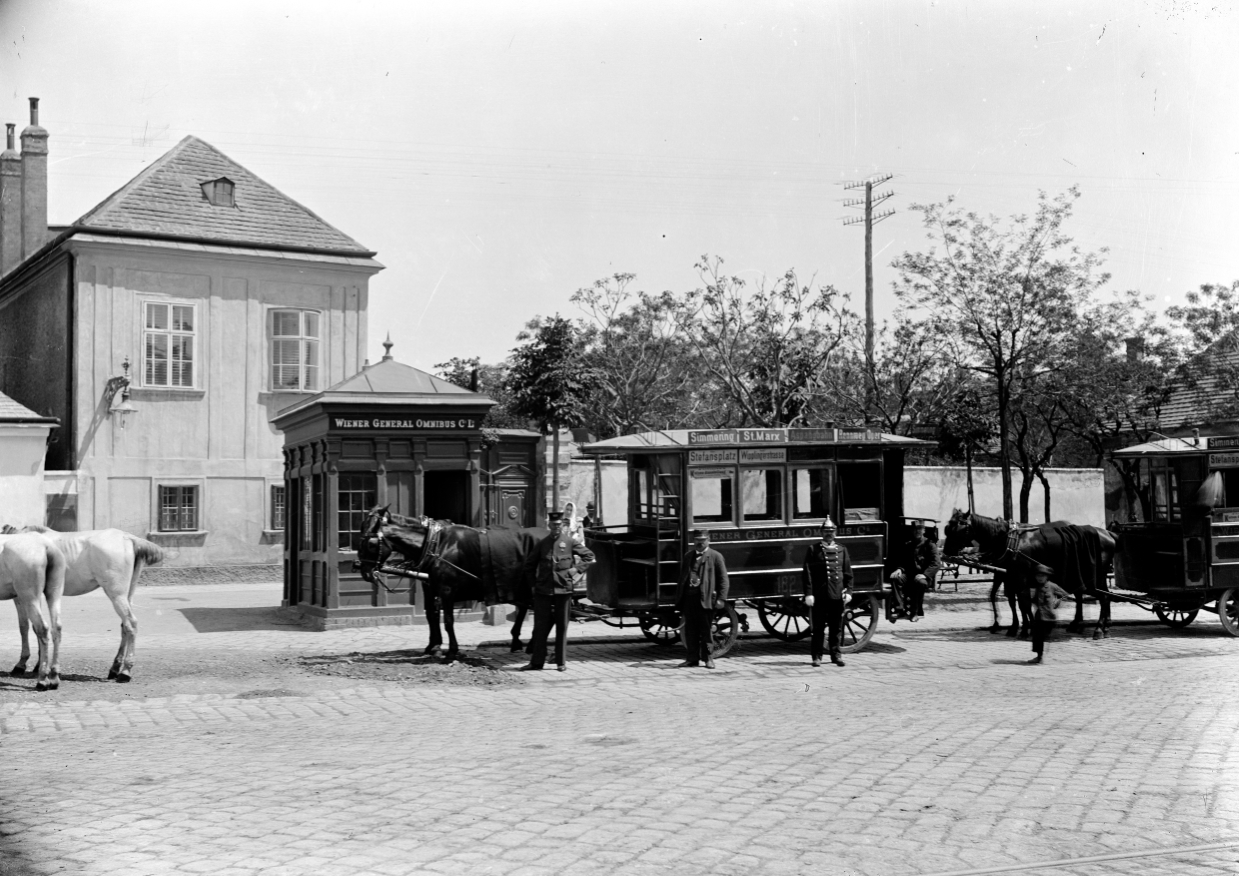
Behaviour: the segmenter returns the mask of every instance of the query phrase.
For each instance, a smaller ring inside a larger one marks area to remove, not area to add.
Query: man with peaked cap
[[[802,571],[805,604],[811,609],[811,657],[813,666],[821,666],[824,637],[827,641],[831,662],[840,667],[845,666],[840,649],[840,630],[844,605],[850,597],[853,578],[850,557],[846,548],[835,540],[836,527],[828,515],[822,523],[820,541],[808,549]]]
[[[524,672],[544,669],[547,653],[547,641],[552,627],[556,629],[555,660],[558,671],[566,671],[566,632],[570,617],[572,597],[576,583],[587,568],[595,562],[594,554],[582,544],[574,542],[564,528],[564,515],[560,512],[552,512],[547,516],[551,534],[538,543],[527,562],[527,570],[534,574],[533,590],[534,628],[530,645],[531,655],[530,663],[520,669]]]
[[[712,629],[716,611],[725,607],[730,584],[723,555],[709,547],[709,532],[697,529],[693,533],[694,548],[685,555],[675,603],[684,616],[684,639],[688,652],[687,658],[679,667],[695,667],[703,663],[708,670],[716,667],[711,655]]]
[[[1032,627],[1032,646],[1035,656],[1027,662],[1037,664],[1043,663],[1045,644],[1057,622],[1057,609],[1062,599],[1066,598],[1070,595],[1050,579],[1055,571],[1047,565],[1035,565],[1031,571],[1031,583],[1034,617]]]

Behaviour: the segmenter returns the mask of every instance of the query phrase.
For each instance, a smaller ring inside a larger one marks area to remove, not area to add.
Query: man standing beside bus
[[[694,548],[685,555],[675,603],[684,616],[684,638],[689,656],[679,667],[695,667],[703,662],[707,669],[716,668],[711,653],[712,629],[716,611],[725,607],[730,584],[723,555],[709,547],[709,534],[704,530],[695,530],[693,534]]]
[[[545,664],[550,630],[554,628],[556,632],[554,657],[559,672],[566,671],[566,633],[570,617],[572,597],[578,580],[595,560],[594,554],[582,545],[575,543],[564,529],[563,513],[551,512],[548,516],[550,534],[537,545],[527,561],[533,580],[534,629],[530,645],[531,659],[528,665],[521,667],[522,671],[542,670]]]
[[[806,555],[802,571],[805,603],[811,610],[811,654],[813,667],[821,666],[824,638],[828,638],[828,645],[831,662],[840,667],[845,666],[840,649],[840,630],[844,605],[850,597],[853,577],[850,559],[847,549],[836,541],[836,527],[828,515],[821,526],[821,540],[810,548]],[[828,627],[828,637],[824,635]]]

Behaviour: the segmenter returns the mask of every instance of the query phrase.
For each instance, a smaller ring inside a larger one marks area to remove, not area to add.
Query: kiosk
[[[493,400],[396,361],[389,356],[350,378],[275,414],[271,423],[284,433],[285,554],[283,606],[296,610],[304,622],[318,629],[424,622],[423,593],[407,579],[389,578],[385,585],[366,583],[354,569],[357,535],[365,512],[377,503],[405,516],[427,516],[479,527],[496,526],[522,527],[539,525],[538,510],[544,507],[544,441],[538,433],[521,430],[483,430],[481,424]]]

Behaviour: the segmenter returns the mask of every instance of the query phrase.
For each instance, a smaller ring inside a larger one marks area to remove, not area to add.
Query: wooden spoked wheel
[[[854,595],[848,604],[844,606],[842,624],[840,634],[840,650],[845,653],[855,653],[864,649],[870,642],[877,628],[880,610],[878,597],[871,595]]]
[[[732,650],[738,640],[741,625],[738,613],[733,605],[728,604],[726,608],[718,611],[711,629],[711,657],[723,657]]]
[[[809,636],[811,631],[809,611],[801,599],[789,597],[778,599],[763,600],[758,605],[759,620],[769,634],[785,641],[797,641]]]
[[[1231,636],[1239,637],[1239,589],[1232,588],[1225,590],[1217,599],[1217,611],[1224,630]]]
[[[667,609],[654,612],[644,612],[638,618],[640,629],[646,638],[659,645],[672,646],[680,643],[683,619],[679,612],[672,609]]]
[[[1199,609],[1174,608],[1158,605],[1154,607],[1154,611],[1160,622],[1172,628],[1183,628],[1192,623],[1199,613]]]

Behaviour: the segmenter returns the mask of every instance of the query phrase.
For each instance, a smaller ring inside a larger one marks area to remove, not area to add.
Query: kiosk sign
[[[479,428],[479,420],[472,418],[458,418],[436,419],[424,418],[401,419],[379,416],[374,417],[364,416],[332,416],[331,420],[332,428],[338,430],[366,430],[389,431],[421,430],[426,431],[451,430],[470,430]]]

